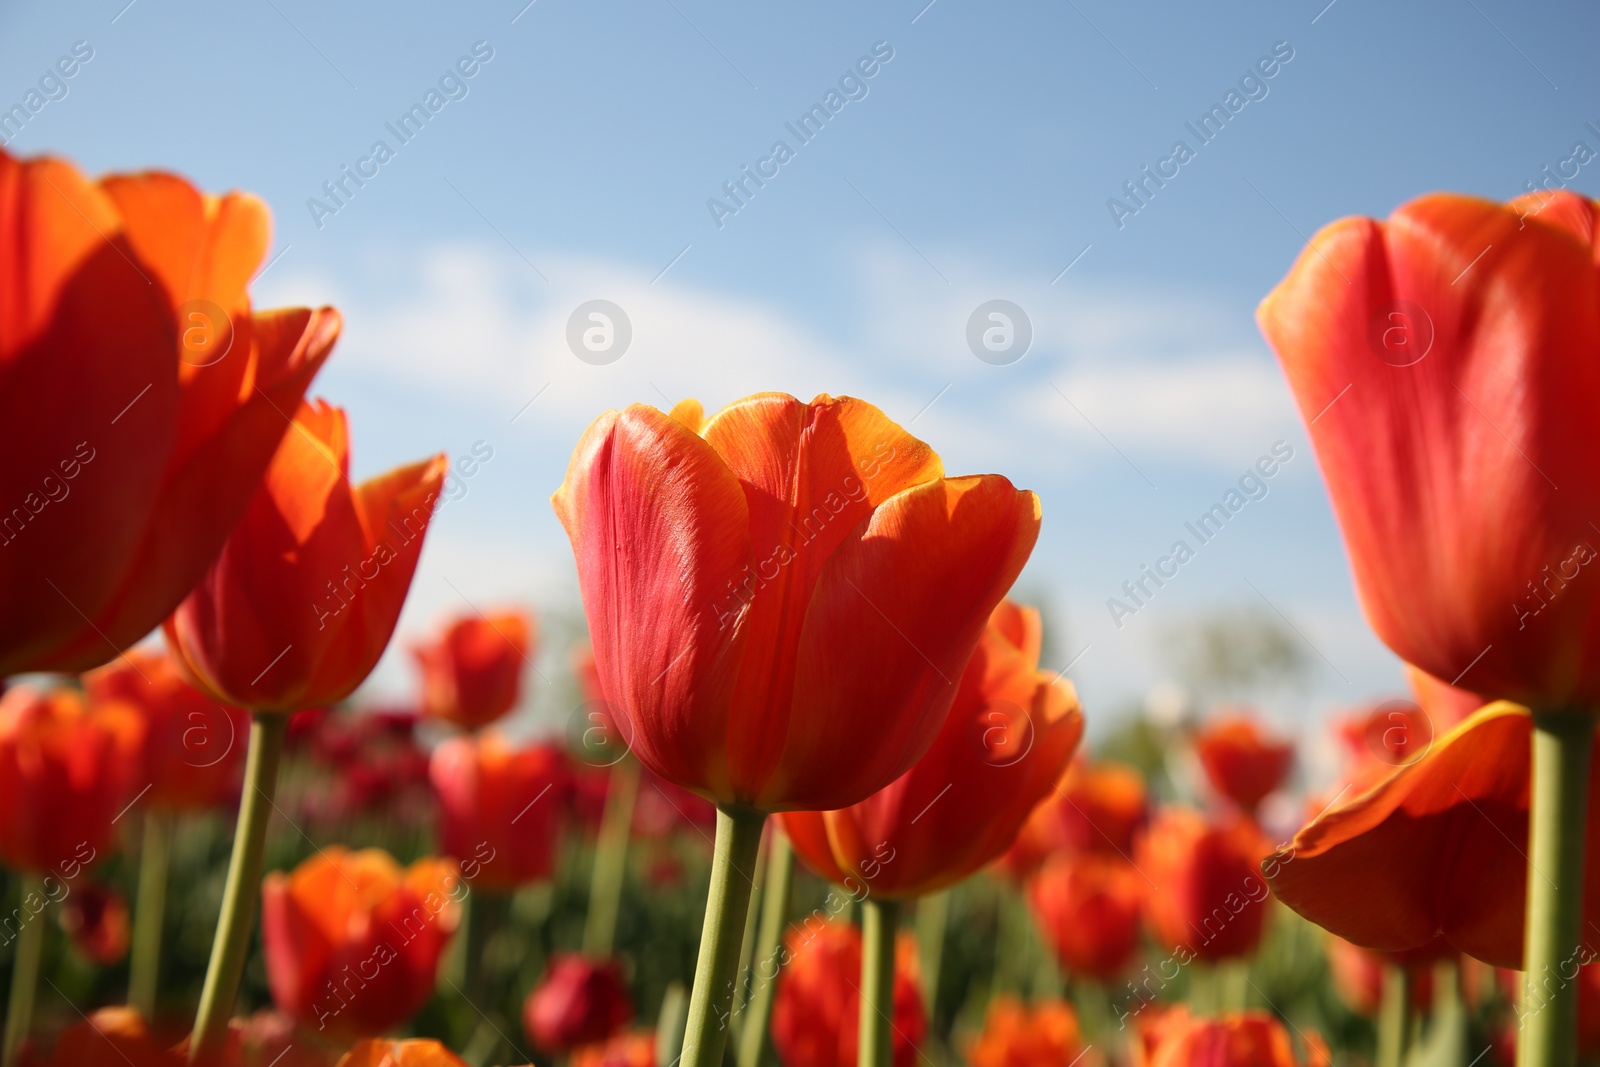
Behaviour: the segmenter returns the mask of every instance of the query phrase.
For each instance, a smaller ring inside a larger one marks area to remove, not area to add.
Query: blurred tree
[[[1255,608],[1226,609],[1165,628],[1158,637],[1158,652],[1176,678],[1196,695],[1200,704],[1252,696],[1260,690],[1280,686],[1296,686],[1304,682],[1310,664],[1303,639],[1279,615]]]

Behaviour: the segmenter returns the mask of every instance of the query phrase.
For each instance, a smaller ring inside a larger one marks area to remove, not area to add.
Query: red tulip
[[[113,846],[114,821],[131,798],[131,765],[142,731],[136,716],[124,705],[89,709],[78,692],[62,688],[45,694],[21,685],[0,696],[0,861],[10,868],[72,880],[82,868]]]
[[[1143,778],[1136,768],[1112,762],[1092,763],[1080,758],[1070,766],[1053,795],[1036,807],[1002,862],[1003,869],[1013,877],[1023,879],[1055,852],[1093,852],[1130,859],[1136,835],[1148,818],[1147,796]]]
[[[1191,809],[1169,807],[1160,811],[1138,841],[1134,861],[1145,880],[1145,919],[1152,935],[1165,946],[1194,958],[1210,961],[1249,956],[1260,942],[1270,897],[1259,863],[1271,848],[1252,821],[1241,819],[1217,825]]]
[[[110,1067],[114,1064],[124,1067],[185,1067],[185,1057],[163,1043],[134,1009],[123,1007],[100,1008],[64,1031],[58,1039],[50,1058],[31,1061],[46,1067]]]
[[[1028,882],[1028,900],[1038,923],[1068,973],[1107,982],[1124,972],[1139,948],[1141,905],[1146,889],[1142,876],[1131,863],[1118,857],[1094,853],[1061,854],[1048,861]]]
[[[101,967],[108,967],[120,962],[128,954],[131,932],[129,907],[121,893],[108,885],[90,884],[74,888],[63,901],[59,914],[59,921],[75,950],[87,960]]]
[[[1475,693],[1440,680],[1409,664],[1406,667],[1406,677],[1419,705],[1426,711],[1437,732],[1442,733],[1452,728],[1490,701]]]
[[[575,954],[559,954],[552,957],[539,984],[526,999],[523,1011],[524,1030],[537,1047],[553,1055],[564,1054],[579,1046],[604,1041],[619,1031],[633,1017],[633,1008],[620,967],[613,961],[597,961]]]
[[[901,776],[933,742],[986,620],[1030,553],[1039,527],[1038,499],[997,476],[945,478],[936,455],[876,409],[858,399],[819,397],[809,405],[782,394],[761,394],[735,403],[704,423],[680,405],[679,419],[642,404],[600,416],[580,440],[554,504],[573,544],[601,688],[619,710],[632,752],[657,774],[721,803],[766,811],[836,809],[855,803]],[[873,744],[862,744],[858,724],[872,722]]]
[[[1070,1003],[1062,1000],[1045,1001],[1030,1007],[1011,996],[999,996],[989,1005],[982,1033],[969,1044],[967,1057],[971,1067],[1064,1067],[1081,1062],[1086,1048],[1075,1011]]]
[[[378,1034],[402,1023],[420,1010],[432,995],[439,960],[459,922],[459,901],[466,891],[453,862],[426,858],[403,870],[389,854],[375,848],[354,852],[334,846],[321,850],[288,875],[269,873],[262,886],[262,933],[270,991],[279,1009],[318,1031],[342,1035]]]
[[[450,624],[431,642],[414,646],[413,653],[423,676],[423,714],[475,730],[502,717],[516,706],[521,696],[521,675],[531,656],[534,639],[534,623],[525,611],[517,610],[458,619]]]
[[[1600,571],[1600,537],[1591,523],[1600,512],[1600,440],[1593,431],[1600,364],[1587,356],[1600,347],[1600,275],[1595,202],[1560,191],[1532,210],[1533,197],[1503,205],[1458,195],[1431,194],[1401,207],[1385,222],[1349,217],[1323,229],[1258,311],[1261,327],[1280,357],[1318,453],[1370,623],[1395,654],[1434,677],[1543,709],[1591,707],[1600,701]]]
[[[1179,1006],[1143,1017],[1133,1051],[1133,1067],[1326,1067],[1332,1063],[1325,1043],[1313,1032],[1298,1031],[1304,1053],[1297,1057],[1288,1029],[1274,1016],[1263,1012],[1242,1012],[1211,1019],[1200,1019],[1189,1014],[1187,1007]]]
[[[0,428],[7,462],[0,478],[0,598],[0,677],[35,670],[79,671],[105,662],[156,627],[200,578],[243,513],[288,425],[280,412],[293,410],[337,338],[340,317],[331,308],[253,312],[246,287],[268,246],[270,222],[266,206],[250,194],[204,195],[177,176],[158,173],[112,176],[91,184],[64,160],[20,161],[0,151],[0,276],[8,281],[0,301]]]
[[[857,1062],[862,944],[860,930],[845,922],[830,922],[820,926],[809,924],[793,927],[785,937],[786,963],[778,978],[771,1023],[772,1041],[783,1067],[855,1067]],[[907,934],[897,940],[892,1019],[892,1067],[912,1067],[919,1061],[918,1047],[927,1033],[927,1020],[919,987],[915,944]]]
[[[829,812],[790,812],[780,817],[798,855],[816,872],[834,882],[863,879],[875,895],[892,898],[917,897],[958,882],[1004,853],[1035,806],[1052,792],[1082,737],[1082,716],[1074,688],[1058,675],[1038,669],[1041,629],[1038,612],[1005,601],[996,610],[961,678],[956,698],[932,748],[899,779],[851,807]]]
[[[561,752],[544,744],[514,750],[492,732],[476,737],[450,737],[434,749],[429,774],[439,806],[441,849],[462,862],[463,871],[474,888],[509,893],[527,883],[550,877],[567,774]]]
[[[288,711],[336,702],[349,695],[372,670],[390,638],[409,586],[446,466],[443,456],[396,470],[354,487],[348,480],[348,436],[344,411],[320,401],[301,407],[258,492],[216,562],[164,626],[168,642],[183,669],[199,687],[221,701],[256,710]]]
[[[1247,812],[1253,812],[1263,799],[1280,787],[1294,764],[1294,748],[1292,742],[1268,734],[1249,713],[1226,712],[1213,718],[1199,733],[1195,743],[1199,760],[1213,788]]]
[[[1501,967],[1520,967],[1523,958],[1532,720],[1526,708],[1502,701],[1485,708],[1434,742],[1426,757],[1404,765],[1364,792],[1349,790],[1262,865],[1280,900],[1318,925],[1361,946],[1390,953],[1417,948],[1440,936],[1463,953]],[[1588,848],[1585,880],[1585,922],[1600,922],[1600,847]],[[1593,780],[1589,794],[1588,833],[1600,835],[1600,780]]]
[[[217,703],[187,683],[168,655],[136,649],[123,658],[83,676],[84,688],[92,707],[120,701],[134,709],[145,726],[137,758],[139,786],[149,785],[140,802],[161,810],[199,810],[224,804],[237,795],[249,727],[247,714]]]
[[[581,1047],[574,1051],[571,1067],[655,1067],[655,1035],[653,1031],[635,1031],[617,1034],[602,1042]]]

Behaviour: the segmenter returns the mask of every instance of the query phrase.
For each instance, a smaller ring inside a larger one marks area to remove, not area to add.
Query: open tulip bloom
[[[1499,204],[1458,195],[1432,194],[1401,207],[1386,222],[1350,217],[1322,230],[1258,311],[1262,329],[1277,351],[1309,429],[1345,539],[1362,604],[1375,631],[1401,658],[1433,677],[1494,699],[1511,699],[1533,710],[1532,796],[1524,968],[1531,982],[1559,967],[1579,943],[1591,742],[1600,701],[1600,566],[1600,438],[1594,431],[1600,408],[1600,205],[1567,191]],[[1570,1063],[1576,1020],[1576,995],[1569,984],[1522,1027],[1520,1064]]]
[[[1040,529],[1039,500],[1000,476],[946,477],[934,452],[865,401],[820,396],[808,404],[783,393],[746,397],[706,420],[698,403],[684,402],[668,413],[640,404],[601,415],[581,437],[553,504],[572,542],[600,683],[635,756],[657,774],[717,802],[719,810],[712,881],[683,1050],[685,1067],[709,1067],[720,1059],[727,1035],[714,1021],[727,1012],[749,898],[750,876],[767,813],[788,810],[835,810],[859,802],[902,775],[934,742],[986,621],[1025,563]]]

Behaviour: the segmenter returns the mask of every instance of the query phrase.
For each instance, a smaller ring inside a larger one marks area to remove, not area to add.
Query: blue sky
[[[547,0],[415,6],[246,0],[226,8],[168,0],[98,1],[0,12],[0,106],[17,102],[79,41],[94,53],[8,143],[9,152],[65,154],[88,171],[173,168],[210,189],[249,188],[275,209],[275,259],[254,287],[258,305],[334,302],[347,314],[345,335],[316,390],[351,410],[358,472],[372,472],[433,451],[494,450],[436,523],[402,625],[402,642],[445,612],[518,600],[569,612],[577,602],[571,556],[547,500],[584,425],[604,408],[697,395],[712,408],[759,389],[853,394],[873,400],[938,448],[951,472],[1001,471],[1044,497],[1045,529],[1022,586],[1047,595],[1092,722],[1162,679],[1155,637],[1198,613],[1232,606],[1282,611],[1310,645],[1311,687],[1267,710],[1286,723],[1399,688],[1398,666],[1363,625],[1315,461],[1252,311],[1317,227],[1343,214],[1385,214],[1409,197],[1444,187],[1505,199],[1541,179],[1583,141],[1600,150],[1600,10],[1571,3],[1525,8],[1500,0],[1124,5],[1095,0],[981,6],[964,0],[746,5],[680,0],[593,3]],[[1106,602],[1277,443],[1292,453],[1255,499],[1137,615],[1114,625]],[[1034,335],[1025,357],[1003,366],[976,359],[965,335],[974,308],[997,298],[1021,307]],[[573,309],[596,298],[621,306],[633,329],[628,350],[605,366],[576,359],[565,338]],[[1208,144],[1186,129],[1233,90],[1244,103]],[[405,144],[387,128],[433,90],[438,109]],[[1178,170],[1141,205],[1122,190],[1145,166]],[[831,102],[838,111],[805,143],[785,125]],[[409,667],[392,652],[373,684],[393,692],[409,683]],[[370,175],[336,205],[323,190],[346,166]],[[739,205],[723,189],[748,167],[770,176]],[[1600,194],[1599,161],[1570,184]],[[1181,138],[1194,158],[1164,164]]]

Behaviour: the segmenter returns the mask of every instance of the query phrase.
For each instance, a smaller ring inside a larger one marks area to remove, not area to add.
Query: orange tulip
[[[262,933],[270,991],[279,1009],[317,1030],[346,1035],[376,1034],[398,1025],[419,1011],[432,995],[438,962],[459,922],[459,902],[466,890],[453,862],[426,858],[403,870],[389,854],[375,848],[354,852],[335,846],[320,851],[289,874],[269,873],[262,886]]]
[[[1145,919],[1152,935],[1165,946],[1193,958],[1210,961],[1249,956],[1260,942],[1270,897],[1259,863],[1271,848],[1253,822],[1242,818],[1216,825],[1192,809],[1169,807],[1160,811],[1137,842],[1134,860],[1145,881]]]
[[[1123,858],[1096,853],[1059,854],[1048,861],[1027,883],[1029,904],[1038,923],[1066,972],[1106,982],[1124,971],[1139,948],[1141,905],[1146,886],[1137,869]]]
[[[97,1010],[64,1031],[57,1040],[51,1057],[35,1061],[46,1067],[108,1067],[114,1064],[129,1067],[184,1067],[184,1057],[164,1044],[151,1030],[148,1024],[132,1008],[109,1007]]]
[[[1452,728],[1490,701],[1475,693],[1440,680],[1409,664],[1406,667],[1406,677],[1418,703],[1428,715],[1437,732],[1442,733]]]
[[[958,882],[1004,853],[1035,806],[1052,791],[1082,737],[1083,719],[1073,687],[1057,675],[1038,669],[1042,625],[1037,612],[1006,601],[997,608],[958,684],[958,693],[933,747],[901,778],[851,807],[829,812],[789,812],[780,817],[797,853],[815,872],[835,882],[862,879],[876,896],[893,899],[919,896]]]
[[[1242,1012],[1206,1020],[1190,1015],[1186,1007],[1178,1006],[1142,1019],[1133,1049],[1133,1067],[1326,1067],[1332,1063],[1326,1044],[1313,1032],[1299,1031],[1304,1054],[1297,1056],[1288,1030],[1275,1016],[1262,1012]]]
[[[818,926],[809,924],[793,927],[785,937],[786,963],[779,975],[771,1023],[772,1042],[783,1067],[857,1067],[862,941],[860,930],[846,922],[831,922]],[[914,1067],[919,1058],[918,1047],[927,1033],[927,1020],[919,987],[915,943],[907,934],[897,940],[892,1019],[892,1067]]]
[[[633,1031],[618,1034],[603,1042],[584,1046],[574,1051],[571,1062],[572,1067],[655,1067],[655,1035],[653,1031]]]
[[[134,709],[145,726],[137,758],[136,789],[149,785],[140,802],[167,811],[204,809],[225,803],[237,793],[249,725],[246,713],[217,703],[186,682],[169,656],[141,649],[84,676],[85,692],[92,707],[120,702]]]
[[[1070,766],[1053,795],[1036,807],[1001,863],[1006,873],[1020,879],[1035,871],[1053,852],[1095,852],[1130,859],[1136,835],[1149,817],[1144,779],[1136,768],[1113,762],[1093,763],[1081,758]]]
[[[0,482],[0,649],[0,677],[35,670],[80,671],[109,660],[157,626],[197,582],[241,517],[288,425],[281,412],[293,410],[335,342],[341,323],[332,308],[253,312],[246,287],[268,248],[270,222],[267,207],[250,194],[204,195],[176,175],[157,173],[112,176],[91,184],[67,162],[48,158],[20,161],[0,150],[0,349],[0,429],[7,461]]]
[[[1294,764],[1294,748],[1292,742],[1268,734],[1250,714],[1242,712],[1228,711],[1216,716],[1201,729],[1195,743],[1199,760],[1212,787],[1246,812],[1253,812],[1263,799],[1280,787]]]
[[[500,737],[490,732],[475,738],[453,737],[438,745],[430,759],[429,775],[439,807],[441,850],[463,862],[463,871],[475,889],[510,893],[526,883],[550,877],[567,777],[562,754],[550,745],[538,745],[512,750]]]
[[[218,700],[257,710],[291,711],[335,702],[349,695],[374,668],[394,629],[446,469],[443,456],[395,470],[355,487],[348,480],[349,447],[345,413],[321,401],[302,405],[249,508],[213,566],[164,626],[174,657],[195,684]]]
[[[412,651],[423,676],[422,713],[475,730],[503,716],[517,705],[521,694],[521,676],[531,654],[534,638],[534,623],[526,612],[519,610],[462,618],[449,623],[433,642],[415,645]]]
[[[989,614],[1013,582],[1036,540],[1040,519],[1038,499],[999,476],[945,478],[937,455],[870,405],[856,399],[821,396],[809,404],[773,392],[741,400],[704,422],[697,404],[682,404],[670,415],[644,405],[602,415],[583,435],[553,502],[572,542],[602,689],[621,713],[633,752],[650,769],[721,804],[765,811],[838,809],[859,801],[903,775],[934,741]]]
[[[357,1043],[338,1063],[337,1067],[466,1067],[466,1063],[437,1041],[425,1039],[387,1040],[368,1039]]]
[[[1435,194],[1407,203],[1384,222],[1350,217],[1324,228],[1258,310],[1261,327],[1280,357],[1319,455],[1367,616],[1377,633],[1401,658],[1437,678],[1539,708],[1593,707],[1600,699],[1600,566],[1600,538],[1591,522],[1600,514],[1600,445],[1594,433],[1594,397],[1600,394],[1600,363],[1586,357],[1600,346],[1596,203],[1559,191],[1534,208],[1533,196],[1504,205],[1457,195]]]
[[[1364,947],[1392,953],[1417,948],[1440,936],[1459,951],[1500,967],[1520,967],[1523,948],[1532,720],[1526,708],[1504,702],[1488,706],[1434,742],[1426,757],[1407,764],[1365,792],[1348,792],[1262,865],[1277,896],[1292,909],[1333,933]],[[1600,922],[1600,847],[1587,850],[1585,922]],[[1600,834],[1600,781],[1589,792],[1589,833]]]
[[[113,846],[114,821],[131,796],[131,762],[142,732],[136,716],[125,705],[90,709],[75,690],[61,689],[43,693],[19,685],[0,696],[0,861],[11,868],[72,881],[81,869]]]
[[[968,1061],[972,1067],[1059,1067],[1079,1063],[1085,1048],[1076,1013],[1070,1003],[1062,1000],[1043,1001],[1029,1008],[1013,996],[999,996],[988,1007],[983,1032],[968,1046]]]

